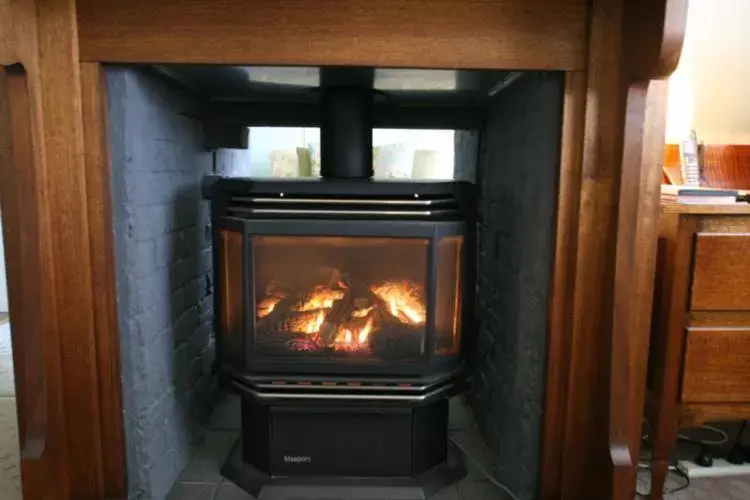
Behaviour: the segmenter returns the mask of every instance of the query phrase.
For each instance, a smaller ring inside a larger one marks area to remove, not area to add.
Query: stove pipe
[[[373,89],[358,87],[332,86],[324,89],[321,96],[322,116],[320,132],[321,142],[321,174],[322,178],[345,179],[368,179],[373,177],[372,146],[372,123]]]

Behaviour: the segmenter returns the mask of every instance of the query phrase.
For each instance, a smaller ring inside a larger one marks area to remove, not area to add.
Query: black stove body
[[[472,186],[468,183],[446,182],[425,183],[358,180],[264,181],[222,178],[212,188],[212,216],[215,238],[217,355],[222,381],[242,394],[242,441],[224,472],[256,496],[262,487],[278,490],[282,496],[298,486],[309,492],[312,483],[326,492],[336,491],[351,499],[373,487],[410,491],[416,499],[460,476],[460,468],[448,463],[447,398],[462,388],[464,333],[473,320],[474,231]]]
[[[250,493],[268,498],[423,498],[462,476],[464,470],[451,454],[447,436],[449,397],[462,389],[465,345],[474,320],[476,199],[472,184],[463,182],[392,182],[371,180],[371,128],[367,128],[367,93],[347,88],[322,96],[330,115],[321,124],[323,179],[289,180],[219,179],[211,188],[216,308],[217,364],[223,385],[242,394],[242,437],[222,472]]]

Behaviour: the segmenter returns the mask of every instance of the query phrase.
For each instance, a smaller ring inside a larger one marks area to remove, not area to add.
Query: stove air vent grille
[[[242,218],[263,218],[267,217],[296,218],[370,218],[435,220],[460,218],[459,202],[453,195],[433,195],[428,197],[412,196],[369,197],[292,195],[280,193],[276,195],[250,196],[234,196],[230,198],[227,207],[229,215]]]

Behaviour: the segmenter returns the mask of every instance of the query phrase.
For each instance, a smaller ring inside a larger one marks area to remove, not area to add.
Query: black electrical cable
[[[680,467],[676,466],[674,470],[677,474],[684,479],[684,483],[677,487],[670,489],[664,491],[664,494],[672,494],[687,489],[690,485],[690,479],[686,472]]]
[[[680,485],[673,488],[667,489],[668,488],[663,489],[663,495],[667,495],[675,493],[687,489],[690,485],[690,479],[686,472],[678,465],[675,463],[671,463],[668,467],[668,474],[674,473],[684,480],[683,484]],[[651,491],[645,492],[640,492],[636,486],[635,494],[639,496],[648,498],[651,494]]]
[[[743,464],[745,460],[745,450],[741,442],[743,435],[747,425],[747,420],[743,420],[733,444],[731,449],[728,453],[726,458],[728,462],[732,464],[739,465]]]
[[[736,438],[735,443],[740,443],[748,422],[747,420],[743,420],[739,430]]]

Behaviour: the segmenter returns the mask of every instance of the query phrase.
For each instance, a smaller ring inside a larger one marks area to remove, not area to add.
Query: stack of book
[[[663,185],[661,192],[661,201],[665,203],[687,204],[724,205],[737,203],[737,199],[739,192],[735,190],[713,189],[667,185]]]

